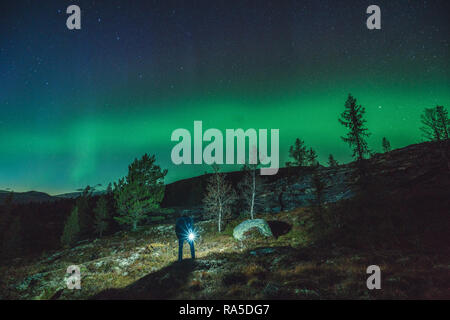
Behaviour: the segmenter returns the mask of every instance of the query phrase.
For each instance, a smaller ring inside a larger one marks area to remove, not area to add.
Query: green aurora
[[[129,162],[145,153],[156,154],[158,163],[169,170],[167,182],[203,174],[210,169],[203,165],[172,165],[170,158],[171,149],[177,143],[169,141],[172,131],[178,128],[193,130],[193,120],[203,120],[203,129],[252,128],[280,129],[280,165],[288,161],[288,149],[297,136],[316,150],[323,165],[331,152],[340,163],[351,161],[349,148],[340,138],[346,131],[337,121],[349,92],[366,108],[367,126],[370,132],[369,145],[372,151],[381,152],[381,139],[386,136],[394,149],[423,141],[420,130],[420,115],[424,108],[439,105],[450,106],[448,24],[436,31],[428,23],[412,32],[400,17],[400,27],[394,30],[388,26],[376,35],[361,27],[353,38],[349,30],[335,39],[337,31],[317,31],[318,37],[294,48],[290,42],[306,37],[303,33],[278,40],[260,38],[242,45],[244,35],[236,38],[236,46],[226,49],[221,42],[208,50],[201,46],[202,42],[215,38],[220,31],[207,36],[203,35],[184,52],[173,53],[164,58],[147,57],[137,41],[129,39],[122,51],[117,43],[112,50],[106,40],[96,43],[87,31],[64,45],[58,45],[50,54],[53,60],[42,58],[45,67],[37,67],[35,74],[27,75],[36,63],[36,56],[46,56],[45,46],[59,38],[64,42],[72,35],[66,30],[46,40],[37,32],[27,37],[4,39],[0,57],[9,67],[3,71],[0,79],[5,93],[0,99],[0,190],[10,188],[17,192],[37,190],[55,194],[74,191],[87,185],[107,184],[125,175]],[[11,72],[14,52],[11,43],[23,48],[38,37],[40,43],[27,58],[23,56],[22,65]],[[200,27],[185,22],[183,27],[195,36]],[[56,11],[57,3],[37,11],[36,15],[45,15],[44,9]],[[93,31],[113,36],[112,28]],[[162,52],[170,46],[154,40]],[[330,30],[328,25],[317,25],[316,30]],[[236,170],[237,166],[225,166],[224,170]],[[354,47],[363,36],[369,39]],[[143,22],[134,21],[130,29]],[[127,37],[127,32],[122,32],[121,41]],[[229,55],[221,59],[222,50]],[[273,52],[260,52],[273,47]],[[407,40],[392,42],[403,37]],[[284,28],[284,24],[272,28]],[[45,28],[54,27],[49,23]]]

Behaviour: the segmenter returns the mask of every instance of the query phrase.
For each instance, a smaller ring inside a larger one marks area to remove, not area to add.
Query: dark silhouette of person
[[[175,230],[179,243],[179,252],[178,261],[182,261],[183,249],[184,241],[188,242],[190,246],[191,255],[192,259],[196,259],[195,258],[194,239],[190,239],[189,236],[191,233],[195,235],[194,232],[194,227],[193,220],[191,217],[183,216],[176,220],[176,225]]]

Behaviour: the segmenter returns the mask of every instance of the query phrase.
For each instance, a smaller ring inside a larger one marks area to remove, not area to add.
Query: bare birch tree
[[[208,214],[213,217],[217,217],[218,231],[221,232],[222,228],[223,219],[231,213],[231,205],[235,202],[236,198],[236,194],[232,186],[226,179],[226,175],[220,172],[219,173],[220,169],[218,165],[213,165],[213,175],[209,178],[205,198],[203,199],[204,207],[204,211]]]
[[[243,169],[244,173],[244,177],[238,186],[239,191],[242,198],[249,211],[250,217],[252,219],[254,219],[255,211],[257,207],[263,204],[262,194],[263,190],[263,184],[261,178],[257,173],[257,164],[251,164],[249,165],[244,165]]]

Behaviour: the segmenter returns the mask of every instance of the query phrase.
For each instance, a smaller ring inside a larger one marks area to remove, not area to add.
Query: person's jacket
[[[175,231],[178,238],[179,239],[186,239],[188,236],[189,231],[193,231],[193,219],[190,217],[181,217],[176,220],[176,224]]]

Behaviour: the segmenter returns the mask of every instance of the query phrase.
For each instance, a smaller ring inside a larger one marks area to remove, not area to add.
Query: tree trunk
[[[220,175],[216,174],[217,193],[217,194],[219,198],[219,207],[218,224],[218,228],[219,234],[221,231],[221,223],[222,207],[221,198],[220,189],[219,176]]]
[[[218,230],[220,234],[221,231],[221,217],[222,213],[221,210],[222,212],[221,208],[219,211],[218,220]]]
[[[254,206],[256,187],[256,181],[255,172],[256,170],[253,171],[253,177],[252,175],[253,181],[252,197],[251,204],[251,208],[250,212],[251,214],[251,219],[254,219]]]

